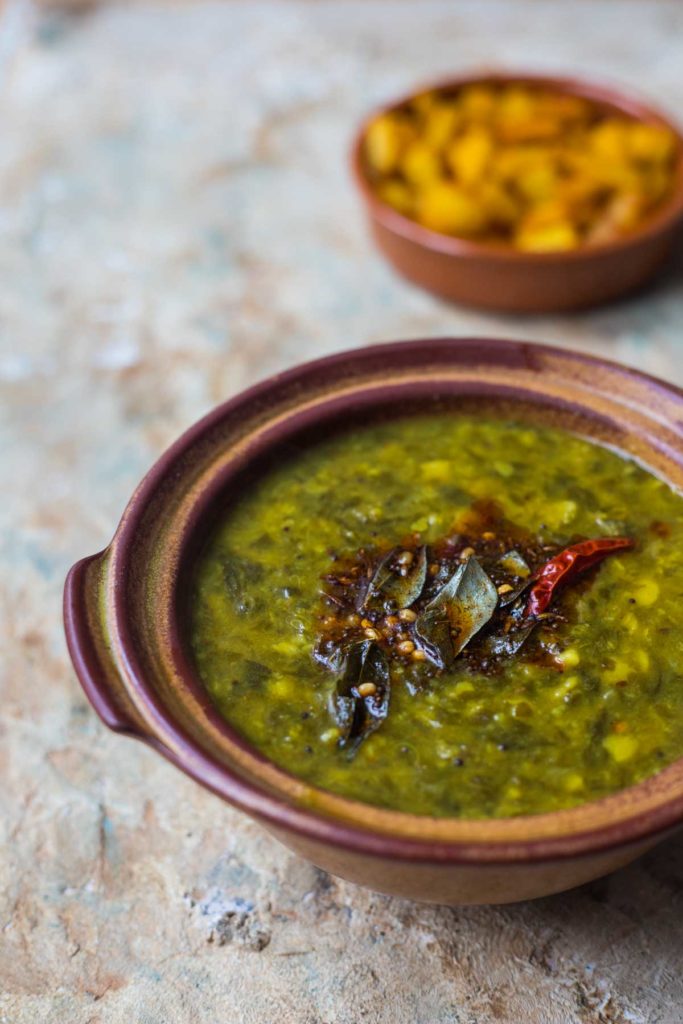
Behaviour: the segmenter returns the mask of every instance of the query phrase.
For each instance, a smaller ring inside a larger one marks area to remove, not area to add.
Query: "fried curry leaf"
[[[352,643],[345,653],[344,660],[331,697],[331,710],[340,733],[339,745],[354,753],[362,741],[378,729],[388,714],[390,691],[390,674],[387,660],[382,650],[374,641],[365,640]],[[363,683],[373,683],[376,691],[364,697],[358,692]]]
[[[511,657],[519,651],[531,634],[537,624],[538,620],[527,620],[518,627],[507,632],[500,631],[487,636],[483,645],[486,652],[494,656]]]
[[[427,549],[423,545],[417,552],[410,565],[404,568],[404,576],[395,561],[400,549],[394,548],[381,560],[368,586],[363,603],[363,608],[383,611],[392,605],[398,608],[408,608],[421,596],[427,577]]]
[[[471,557],[460,566],[427,606],[416,622],[416,633],[427,656],[441,669],[449,667],[473,636],[491,619],[498,604],[498,595],[496,587],[475,558]]]
[[[263,566],[231,552],[226,555],[222,565],[224,585],[236,611],[240,614],[246,614],[254,610],[256,602],[253,596],[248,596],[253,589],[251,585],[260,581],[264,573]]]

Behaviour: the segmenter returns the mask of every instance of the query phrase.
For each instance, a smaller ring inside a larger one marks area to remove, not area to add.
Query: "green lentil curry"
[[[683,753],[683,498],[639,465],[610,450],[563,431],[513,421],[444,412],[361,426],[323,441],[266,473],[230,509],[198,561],[191,601],[191,642],[200,675],[224,717],[259,750],[289,772],[332,792],[375,805],[425,815],[482,818],[547,812],[604,796],[655,773]],[[455,657],[440,661],[418,629],[450,571],[466,563],[484,583],[487,622]],[[620,549],[554,595],[552,608],[516,633],[534,599],[516,595],[534,582],[544,559],[583,539],[626,537]],[[393,603],[359,605],[357,592],[391,558],[395,578],[424,584],[423,597],[406,610],[406,590]],[[374,712],[349,743],[349,723],[364,701]],[[362,656],[340,668],[339,652],[352,641]],[[508,636],[521,636],[523,644],[507,644]]]

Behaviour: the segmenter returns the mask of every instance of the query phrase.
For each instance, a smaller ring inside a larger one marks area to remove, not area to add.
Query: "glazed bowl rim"
[[[524,265],[534,268],[556,264],[581,264],[635,248],[643,241],[657,237],[683,220],[683,130],[672,117],[648,101],[617,86],[576,75],[549,74],[531,71],[517,72],[497,69],[436,78],[398,97],[378,105],[364,117],[353,138],[350,154],[350,162],[352,178],[371,216],[387,230],[421,247],[443,255],[461,258],[466,257]],[[565,251],[537,252],[522,251],[507,243],[480,242],[431,230],[399,212],[377,196],[370,183],[364,168],[363,143],[367,129],[376,117],[399,108],[424,91],[438,91],[487,82],[544,85],[611,106],[639,120],[665,125],[675,134],[679,148],[674,189],[670,197],[658,206],[638,228],[618,238]]]
[[[176,738],[175,752],[154,732],[143,734],[107,718],[107,711],[79,651],[78,625],[72,609],[79,578],[97,555],[76,564],[68,577],[65,593],[65,622],[70,652],[85,691],[105,722],[115,729],[131,732],[153,746],[189,775],[230,802],[273,826],[358,852],[416,861],[510,863],[564,858],[605,850],[665,831],[683,819],[683,785],[660,801],[660,805],[609,823],[545,837],[498,839],[447,839],[397,835],[342,817],[332,816],[312,806],[289,802],[285,794],[273,792],[247,778],[196,743],[182,723],[168,714],[149,683],[140,674],[124,639],[121,654],[128,672],[165,735]],[[436,338],[386,343],[343,351],[298,365],[252,386],[212,410],[186,431],[159,457],[130,499],[108,552],[118,546],[130,555],[139,524],[158,487],[177,459],[231,412],[245,407],[282,385],[296,383],[320,370],[333,378],[335,368],[379,356],[384,360],[403,354],[421,354],[425,346],[445,353],[488,346],[497,353],[528,353],[532,360],[547,355],[580,365],[598,367],[655,387],[683,403],[683,391],[643,372],[603,358],[533,342],[511,341],[484,337]],[[501,832],[511,823],[538,821],[542,818],[557,821],[583,808],[622,804],[626,795],[647,789],[648,785],[677,766],[683,777],[683,757],[659,773],[601,800],[588,802],[570,810],[504,819],[438,819],[387,811],[343,798],[335,798],[341,803],[377,814],[415,821],[426,831],[435,823],[481,826],[493,821]],[[125,591],[120,586],[114,595],[118,616],[126,617]],[[240,743],[267,764],[275,764],[240,737]],[[195,670],[191,685],[201,685],[208,704],[213,706]],[[226,733],[233,738],[237,733],[221,718]],[[297,782],[290,774],[277,769],[280,774]],[[680,445],[683,454],[683,431],[679,431]],[[313,792],[328,793],[309,786]]]

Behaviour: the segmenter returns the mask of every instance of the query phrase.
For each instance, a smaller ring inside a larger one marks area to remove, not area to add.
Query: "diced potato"
[[[459,97],[463,112],[472,120],[485,120],[495,113],[497,101],[496,91],[494,87],[483,84],[477,84],[464,87]]]
[[[455,103],[440,103],[432,106],[426,115],[422,135],[425,142],[435,150],[443,150],[452,139],[462,119],[460,112]]]
[[[580,662],[580,655],[577,649],[573,647],[569,647],[557,655],[557,660],[566,668],[575,668]]]
[[[628,735],[617,735],[607,736],[603,741],[603,746],[614,760],[618,763],[624,763],[629,760],[636,754],[638,747],[638,743],[636,739]]]
[[[437,182],[423,192],[418,201],[418,214],[420,222],[426,227],[439,232],[467,237],[479,235],[486,227],[486,217],[479,204],[459,186],[445,182]]]
[[[499,122],[498,129],[499,136],[504,142],[519,143],[527,143],[552,140],[558,137],[562,129],[562,125],[555,118],[536,114],[525,118],[512,118]]]
[[[589,134],[589,140],[590,148],[597,157],[622,164],[627,157],[628,133],[625,123],[614,118],[609,118],[594,127]]]
[[[537,111],[537,103],[533,91],[526,86],[518,85],[509,85],[502,90],[497,106],[496,117],[498,126],[512,122],[531,119]]]
[[[602,672],[601,677],[603,682],[609,685],[617,682],[621,682],[629,678],[632,674],[632,668],[624,659],[616,658],[613,662],[612,666]]]
[[[504,186],[493,181],[481,181],[476,185],[475,194],[489,222],[506,227],[511,227],[519,217],[520,209],[518,202],[513,198]]]
[[[556,192],[557,184],[557,175],[555,169],[547,158],[545,161],[530,165],[526,168],[520,171],[516,178],[516,187],[525,199],[535,203],[551,199]]]
[[[420,115],[426,116],[435,105],[440,102],[440,97],[438,92],[434,90],[428,90],[414,96],[410,102],[410,107]]]
[[[553,223],[527,226],[523,225],[515,235],[515,243],[519,249],[529,252],[539,252],[562,251],[574,249],[580,244],[580,239],[575,227],[568,221]]]
[[[365,155],[371,169],[379,174],[389,174],[394,172],[398,167],[399,162],[404,151],[415,133],[407,121],[393,114],[385,114],[378,117],[369,125],[365,137]]]
[[[422,463],[421,468],[421,473],[425,480],[431,482],[446,483],[453,478],[453,465],[448,459],[438,459]]]
[[[584,787],[584,779],[578,772],[572,772],[567,775],[564,780],[564,787],[567,792],[573,793],[581,791]]]
[[[414,198],[408,186],[399,180],[390,179],[380,184],[377,189],[377,194],[380,199],[400,212],[404,214],[410,214],[414,207]]]
[[[676,148],[676,140],[674,135],[666,126],[637,122],[629,126],[626,143],[629,154],[635,159],[645,162],[664,163],[668,161],[674,156]]]
[[[633,596],[637,604],[643,606],[652,606],[659,597],[660,590],[659,586],[654,579],[643,579],[633,591]]]
[[[414,142],[407,149],[400,163],[401,170],[408,182],[415,186],[427,185],[441,177],[442,173],[442,166],[438,154],[424,142]]]
[[[470,186],[476,183],[483,175],[493,152],[493,140],[489,131],[483,127],[473,127],[449,146],[446,157],[448,165],[459,182],[466,186]]]

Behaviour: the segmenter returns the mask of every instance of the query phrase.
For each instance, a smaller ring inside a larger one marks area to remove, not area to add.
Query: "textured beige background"
[[[455,910],[413,906],[338,883],[289,855],[246,819],[219,803],[142,746],[107,733],[89,709],[67,663],[60,621],[61,584],[70,562],[105,545],[134,484],[167,443],[208,408],[256,379],[301,359],[381,339],[466,332],[549,340],[612,356],[683,383],[683,289],[680,263],[650,293],[589,315],[537,320],[485,316],[445,306],[397,281],[370,249],[348,181],[344,154],[354,124],[369,105],[425,76],[488,63],[582,70],[637,87],[672,111],[683,108],[683,5],[676,0],[473,3],[247,3],[104,7],[76,17],[9,0],[0,21],[0,192],[1,580],[0,823],[0,1024],[354,1024],[387,1020],[395,1024],[679,1024],[683,1017],[683,838],[670,840],[631,868],[571,894],[517,907]]]

